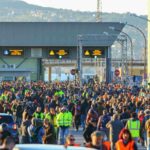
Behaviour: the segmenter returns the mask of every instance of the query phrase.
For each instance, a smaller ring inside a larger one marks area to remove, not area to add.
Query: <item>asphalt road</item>
[[[76,140],[75,142],[79,144],[81,144],[81,146],[83,146],[84,140],[82,134],[83,136],[83,132],[81,128],[78,132],[76,131],[74,131],[76,130],[72,128],[70,131],[70,134],[73,134]],[[146,150],[146,148],[142,147],[141,144],[138,143],[137,146],[138,146],[138,150]]]

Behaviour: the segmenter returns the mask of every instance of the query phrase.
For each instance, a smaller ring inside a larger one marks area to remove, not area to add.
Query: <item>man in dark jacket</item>
[[[109,134],[108,128],[107,130],[106,125],[110,120],[111,119],[107,112],[107,110],[104,110],[103,113],[104,114],[100,116],[98,120],[97,126],[97,130],[102,131],[106,134],[107,138]]]
[[[51,125],[48,119],[44,119],[44,127],[45,133],[43,137],[43,143],[46,144],[56,144],[56,136],[54,128],[52,124]]]
[[[118,114],[114,114],[112,118],[113,119],[109,121],[106,125],[107,128],[109,128],[109,139],[111,143],[111,149],[113,150],[116,142],[117,142],[119,135],[120,131],[122,130],[124,126],[122,122],[118,119]]]
[[[96,129],[98,118],[98,114],[96,110],[96,105],[94,104],[92,104],[90,109],[89,110],[87,114],[86,121],[86,127],[83,134],[84,138],[86,142],[90,142],[91,140],[91,133],[95,131]]]
[[[22,144],[26,144],[30,143],[29,135],[28,132],[27,128],[28,130],[28,128],[31,124],[31,117],[28,115],[27,114],[21,124],[20,130],[21,134],[21,142]]]

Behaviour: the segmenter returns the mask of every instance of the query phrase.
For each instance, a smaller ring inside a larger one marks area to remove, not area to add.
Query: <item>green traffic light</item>
[[[97,56],[94,56],[94,59],[97,59]]]
[[[59,59],[62,59],[62,56],[60,54]]]

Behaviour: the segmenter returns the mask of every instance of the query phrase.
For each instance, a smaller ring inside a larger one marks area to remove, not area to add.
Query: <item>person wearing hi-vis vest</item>
[[[44,115],[41,110],[41,107],[38,106],[36,110],[33,114],[33,117],[39,119],[43,120],[44,119]]]
[[[127,121],[126,128],[129,129],[130,132],[132,137],[134,140],[134,141],[138,141],[140,139],[140,135],[141,127],[140,122],[137,117],[137,114],[136,113],[132,113],[132,118]]]
[[[66,107],[62,107],[61,110],[61,111],[57,116],[57,120],[56,118],[57,125],[59,128],[59,135],[58,144],[64,145],[63,144],[65,143],[66,137],[67,137],[69,133],[69,129],[72,125],[72,113],[68,111]]]

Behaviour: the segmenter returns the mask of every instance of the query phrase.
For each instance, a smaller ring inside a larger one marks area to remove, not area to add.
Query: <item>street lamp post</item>
[[[148,22],[148,43],[147,48],[148,46],[147,53],[147,68],[148,82],[150,82],[150,39],[149,41],[150,37],[150,7],[149,7],[148,12],[149,10],[148,14],[148,18],[143,18],[145,17],[138,16],[134,14],[130,14],[130,15],[141,19]],[[150,6],[150,5],[150,1],[148,1],[149,4],[147,5]]]
[[[147,40],[145,35],[143,31],[139,28],[138,27],[131,24],[126,23],[126,25],[131,27],[139,31],[142,35],[144,39],[144,79],[146,79],[146,75],[147,71],[146,67],[147,61],[146,57],[147,55]]]
[[[131,46],[130,49],[131,47],[131,59],[130,57],[131,64],[130,62],[131,66],[131,77],[133,74],[133,62],[134,58],[133,47],[133,43],[131,37],[126,33],[122,31],[119,31],[118,29],[118,32],[120,32],[127,36],[130,42]],[[116,31],[117,31],[117,30],[116,30]]]
[[[132,39],[129,35],[128,33],[127,35],[127,33],[117,29],[114,27],[110,27],[112,26],[108,27],[112,30],[117,31],[115,32],[119,32],[123,34],[129,39],[131,45],[130,49],[131,47],[131,52],[130,50],[131,54],[131,59],[130,57],[131,65],[130,63],[131,67],[131,76],[133,73],[133,63],[134,57],[133,48],[133,44]]]

